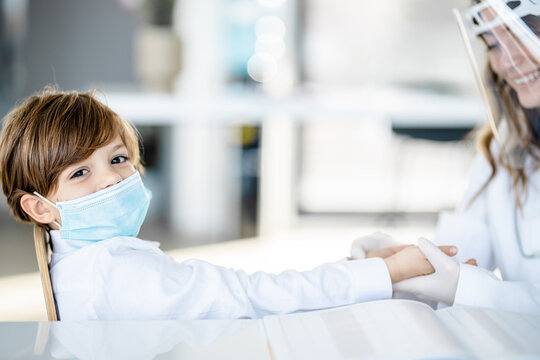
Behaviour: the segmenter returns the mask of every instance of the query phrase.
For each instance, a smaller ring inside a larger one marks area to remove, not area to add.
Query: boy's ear
[[[56,218],[54,213],[51,209],[51,206],[38,197],[30,194],[26,194],[21,197],[20,202],[22,209],[32,218],[36,221],[43,224],[49,224],[55,221]]]

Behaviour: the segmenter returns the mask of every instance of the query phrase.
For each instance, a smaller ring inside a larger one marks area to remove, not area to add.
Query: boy
[[[143,185],[139,173],[143,168],[140,162],[136,130],[94,97],[93,93],[63,92],[46,89],[42,93],[32,96],[16,107],[5,117],[0,142],[0,176],[9,207],[16,219],[49,228],[53,250],[50,273],[60,318],[64,320],[251,318],[272,314],[324,308],[392,297],[392,283],[418,275],[432,273],[433,269],[416,247],[401,247],[393,256],[325,264],[306,272],[287,271],[277,275],[258,272],[252,275],[192,259],[179,264],[159,250],[157,243],[141,240],[136,237],[148,209],[151,194]]]

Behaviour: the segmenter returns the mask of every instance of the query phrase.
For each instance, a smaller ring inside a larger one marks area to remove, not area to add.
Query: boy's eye
[[[123,162],[127,161],[128,158],[125,156],[118,156],[114,158],[113,158],[111,162],[113,164],[123,163]]]
[[[88,171],[89,170],[83,169],[76,171],[71,177],[72,179],[78,177],[85,175]]]

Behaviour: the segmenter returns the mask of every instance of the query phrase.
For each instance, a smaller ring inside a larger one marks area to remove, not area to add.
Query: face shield
[[[505,0],[482,0],[463,11],[454,10],[475,74],[482,96],[486,102],[489,122],[501,151],[505,153],[509,165],[515,169],[523,168],[525,161],[525,151],[520,146],[519,134],[524,133],[523,129],[509,128],[520,126],[503,120],[519,106],[526,112],[533,114],[534,124],[521,124],[521,126],[531,126],[533,133],[538,131],[538,110],[540,106],[540,0],[532,0],[511,1]]]

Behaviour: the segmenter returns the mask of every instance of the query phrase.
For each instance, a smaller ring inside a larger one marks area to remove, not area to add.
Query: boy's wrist
[[[388,257],[383,259],[388,269],[392,284],[400,281],[405,279],[405,277],[401,273],[393,258],[394,257]]]

